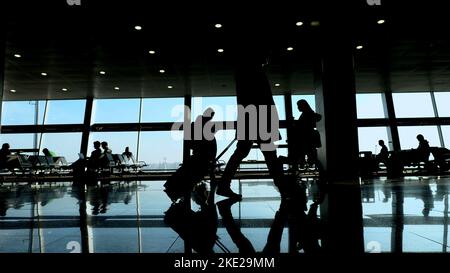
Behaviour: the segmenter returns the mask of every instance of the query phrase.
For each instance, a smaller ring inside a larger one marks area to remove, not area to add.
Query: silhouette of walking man
[[[238,141],[236,149],[227,164],[217,188],[217,194],[228,197],[240,199],[243,197],[233,192],[230,187],[231,181],[243,159],[249,154],[254,143],[257,143],[263,154],[271,176],[274,180],[275,185],[279,188],[281,195],[285,191],[281,182],[283,174],[282,166],[277,157],[275,146],[273,142],[279,140],[278,121],[278,116],[273,98],[269,81],[264,70],[264,66],[268,60],[268,54],[262,50],[256,50],[249,46],[246,50],[241,48],[235,52],[234,59],[234,63],[236,86],[236,92],[238,108],[238,127],[236,131]]]

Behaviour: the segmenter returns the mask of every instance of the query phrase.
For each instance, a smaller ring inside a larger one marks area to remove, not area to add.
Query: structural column
[[[3,21],[4,20],[3,18],[1,23],[0,30],[0,120],[1,122],[2,112],[2,106],[3,100],[4,86],[5,70],[6,40],[6,33],[5,26],[6,22]],[[1,132],[2,125],[0,122],[0,134]]]
[[[321,23],[322,31],[317,48],[318,52],[314,71],[317,112],[322,115],[322,120],[317,124],[322,140],[322,147],[318,150],[319,159],[323,167],[324,173],[321,181],[328,184],[328,191],[321,208],[321,217],[325,220],[326,226],[323,242],[323,246],[328,252],[347,253],[362,253],[364,249],[361,196],[357,165],[358,155],[358,145],[355,79],[353,56],[354,44],[345,31],[351,27],[345,23],[338,24],[334,21]]]
[[[378,43],[377,48],[378,72],[380,76],[380,85],[383,89],[383,103],[385,116],[387,116],[389,125],[388,129],[388,133],[390,148],[394,151],[398,151],[401,149],[398,129],[394,105],[392,89],[391,85],[390,62],[389,56],[390,56],[390,43]]]
[[[93,97],[87,97],[86,100],[86,105],[84,119],[84,123],[81,142],[80,153],[84,154],[86,157],[87,155],[90,130],[93,105]]]

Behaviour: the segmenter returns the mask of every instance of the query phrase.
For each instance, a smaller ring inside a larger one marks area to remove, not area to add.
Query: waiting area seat
[[[444,173],[450,170],[450,150],[446,148],[436,147],[430,147],[429,155],[421,156],[413,149],[407,150],[402,150],[395,152],[389,152],[389,158],[385,160],[378,160],[375,155],[368,151],[363,151],[359,153],[358,167],[362,178],[384,175],[391,176],[401,176],[411,174],[439,174]]]

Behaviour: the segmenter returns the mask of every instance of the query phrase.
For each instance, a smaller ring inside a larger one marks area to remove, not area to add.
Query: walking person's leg
[[[240,198],[241,196],[233,192],[230,187],[231,185],[231,181],[235,174],[239,166],[242,161],[249,153],[252,147],[253,141],[241,140],[238,141],[236,149],[227,164],[221,179],[218,184],[217,190],[217,194],[228,197],[235,197]]]

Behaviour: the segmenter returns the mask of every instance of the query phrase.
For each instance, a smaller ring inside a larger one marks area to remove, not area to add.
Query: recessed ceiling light
[[[153,54],[152,55],[156,53],[154,50],[149,50],[149,54]]]
[[[303,22],[299,21],[300,22],[296,22],[296,26],[302,26],[303,24]]]
[[[218,28],[222,28],[222,24],[218,24],[220,23],[214,25],[216,26],[214,27]]]
[[[12,89],[9,91],[12,93],[16,93],[16,90]]]
[[[224,51],[224,49],[219,49],[217,50],[219,53],[223,53]]]
[[[159,72],[163,74],[163,73],[167,72],[163,69],[160,69]]]
[[[293,51],[294,48],[293,47],[289,47],[288,46],[287,51]]]
[[[275,86],[278,87],[281,85],[278,83],[276,83]]]
[[[315,27],[320,26],[320,22],[318,21],[312,21],[311,24],[311,26]]]
[[[65,88],[60,89],[65,92],[68,91],[68,90],[69,89]]]
[[[101,75],[105,75],[107,73],[105,71],[101,71],[99,72]]]
[[[114,87],[115,90],[120,90],[120,88],[118,87]]]
[[[360,50],[364,48],[363,47],[362,45],[358,45],[357,47],[356,45],[356,49]]]
[[[381,19],[377,21],[377,24],[384,24],[385,22],[385,20]]]
[[[142,26],[138,25],[137,24],[134,28],[136,29],[134,30],[142,30]]]
[[[49,75],[45,72],[42,72],[41,75],[42,76],[46,76]]]
[[[19,54],[14,54],[14,57],[19,58],[23,57]]]
[[[171,89],[174,87],[170,85],[166,88]]]

